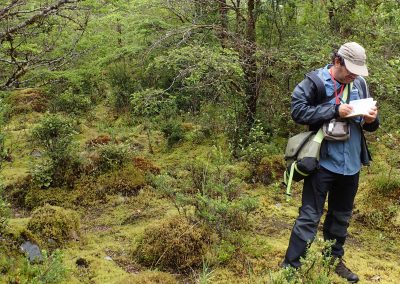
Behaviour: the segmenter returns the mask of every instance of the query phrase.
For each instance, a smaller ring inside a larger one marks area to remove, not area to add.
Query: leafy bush
[[[127,110],[130,106],[130,100],[131,94],[135,92],[139,87],[139,85],[134,79],[131,69],[126,62],[117,62],[109,67],[108,74],[109,79],[112,90],[112,99],[114,107],[118,110]]]
[[[205,101],[221,101],[234,94],[240,93],[240,85],[243,80],[243,71],[241,67],[238,54],[233,50],[226,48],[219,48],[204,46],[193,45],[171,50],[166,54],[156,57],[153,64],[149,65],[147,72],[152,81],[155,82],[160,89],[167,89],[176,95],[176,103],[179,110],[197,112],[200,110],[201,103]]]
[[[171,147],[180,141],[184,138],[184,130],[180,122],[170,120],[172,121],[170,121],[166,122],[162,127],[162,131],[164,135],[164,136],[167,140],[167,143],[168,147]]]
[[[98,155],[99,155],[97,163],[98,163],[98,168],[100,172],[104,172],[117,169],[122,167],[127,161],[129,161],[132,155],[127,146],[123,144],[108,144],[104,145],[100,145],[97,147],[98,151]]]
[[[163,269],[184,270],[199,267],[202,263],[202,258],[206,251],[209,240],[208,232],[194,224],[189,223],[186,219],[178,218],[174,218],[157,226],[153,226],[146,229],[143,238],[135,252],[137,259],[143,264],[149,267],[158,267]]]
[[[55,164],[59,165],[63,165],[70,158],[70,154],[72,143],[73,135],[76,133],[73,126],[71,121],[57,114],[46,114],[41,120],[38,125],[33,128],[32,133],[32,137],[35,143],[42,147],[46,150],[46,154]]]
[[[77,212],[72,210],[46,204],[46,205],[37,209],[33,212],[26,229],[32,232],[34,236],[38,237],[39,242],[43,245],[50,248],[63,247],[68,242],[78,238],[80,226],[80,218]]]
[[[55,170],[53,162],[50,160],[46,159],[40,161],[33,165],[33,166],[30,171],[32,178],[33,183],[41,188],[45,188],[50,187],[50,186],[53,182],[53,178]]]
[[[147,119],[156,120],[161,118],[167,118],[176,115],[176,111],[175,97],[167,93],[162,90],[149,88],[145,90],[133,93],[130,101],[133,115],[137,117],[143,117]]]
[[[60,94],[56,95],[51,102],[51,109],[56,112],[64,112],[68,114],[79,115],[84,114],[91,109],[91,103],[90,98],[82,94],[76,93],[69,89]]]

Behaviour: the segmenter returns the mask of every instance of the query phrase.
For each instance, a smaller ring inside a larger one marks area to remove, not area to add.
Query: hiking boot
[[[336,274],[352,283],[356,283],[359,281],[359,277],[348,268],[346,266],[344,263],[343,259],[339,258],[339,261],[335,269]]]

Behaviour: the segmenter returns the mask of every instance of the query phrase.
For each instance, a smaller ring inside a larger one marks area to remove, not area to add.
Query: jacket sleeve
[[[296,123],[307,125],[312,125],[321,124],[325,121],[334,118],[336,113],[335,110],[335,106],[329,102],[325,102],[318,104],[314,98],[317,96],[317,89],[315,85],[310,80],[306,78],[300,83],[296,86],[292,94],[291,107],[291,115],[293,119]]]
[[[380,124],[379,120],[379,116],[371,123],[364,123],[363,125],[363,129],[369,132],[372,132],[378,129]]]

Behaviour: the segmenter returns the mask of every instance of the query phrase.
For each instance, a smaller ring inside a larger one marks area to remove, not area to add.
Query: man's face
[[[334,74],[335,79],[341,83],[346,84],[348,84],[354,81],[358,76],[358,75],[352,73],[344,66],[346,65],[341,65],[339,59],[336,59],[335,62],[335,76]]]

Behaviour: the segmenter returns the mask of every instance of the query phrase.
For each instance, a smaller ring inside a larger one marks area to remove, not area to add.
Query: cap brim
[[[368,70],[366,65],[359,65],[355,64],[348,60],[344,58],[346,69],[347,67],[348,71],[356,75],[364,76],[368,76]]]

